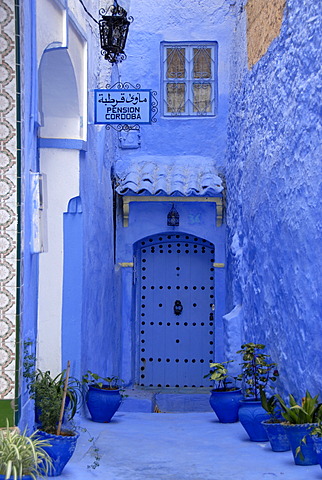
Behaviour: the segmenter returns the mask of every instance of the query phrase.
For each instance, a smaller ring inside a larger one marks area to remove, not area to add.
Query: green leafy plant
[[[322,438],[322,420],[319,420],[317,425],[311,430],[310,435]]]
[[[264,409],[269,415],[269,423],[281,423],[282,419],[281,414],[281,410],[279,406],[278,400],[275,394],[269,397],[267,397],[265,390],[261,389],[260,392],[260,397],[262,406]]]
[[[269,362],[270,356],[262,352],[266,346],[262,344],[246,343],[241,346],[241,350],[237,351],[237,353],[242,355],[243,362],[240,364],[242,368],[242,373],[236,377],[244,382],[244,393],[245,397],[252,398],[256,400],[260,400],[260,391],[270,386],[270,382],[275,382],[279,374],[277,368],[277,364],[270,361]]]
[[[33,341],[29,339],[23,342],[23,376],[26,380],[27,384],[27,386],[33,381],[35,377],[36,363],[36,357],[33,351],[32,352],[33,346]]]
[[[55,433],[60,415],[67,369],[63,371],[53,378],[49,371],[42,372],[40,369],[36,370],[36,358],[32,350],[33,342],[29,339],[24,341],[23,348],[24,353],[23,358],[23,376],[26,380],[27,388],[31,398],[35,401],[36,417],[38,413],[41,426],[40,429],[48,433]],[[76,378],[68,376],[68,381],[66,393],[67,409],[68,421],[74,417],[82,399],[81,383]]]
[[[290,424],[299,424],[316,423],[322,420],[322,404],[318,400],[318,395],[312,397],[310,393],[306,391],[305,397],[303,397],[300,404],[297,402],[292,394],[289,395],[289,407],[280,395],[276,393],[276,397],[281,407],[282,411],[282,415],[285,421]]]
[[[291,425],[313,424],[318,423],[309,433],[310,435],[322,433],[322,428],[321,424],[322,418],[322,403],[318,402],[319,394],[313,397],[307,390],[304,398],[303,396],[300,404],[297,402],[292,394],[289,395],[289,407],[280,395],[276,393],[276,397],[282,409],[282,415],[286,422]],[[307,435],[305,435],[296,450],[295,456],[299,455],[302,460],[304,459],[301,449],[301,445],[306,444]],[[318,433],[313,433],[314,431]]]
[[[16,430],[10,429],[7,421],[7,428],[0,431],[0,474],[5,475],[5,480],[11,477],[15,480],[22,479],[24,475],[28,475],[35,480],[46,478],[52,466],[52,462],[48,454],[43,448],[50,446],[47,441],[37,438],[37,431],[28,436],[25,431],[21,434]]]
[[[87,386],[92,386],[96,388],[110,390],[116,390],[120,389],[120,385],[125,382],[117,376],[103,377],[99,375],[88,370],[82,377],[82,383]]]
[[[237,389],[236,384],[237,377],[232,377],[234,376],[229,375],[227,367],[228,364],[233,362],[233,360],[229,360],[231,361],[227,361],[220,363],[210,363],[210,372],[202,378],[208,378],[215,382],[216,390],[221,391],[228,391]]]
[[[76,427],[79,431],[87,434],[88,436],[88,440],[91,445],[90,449],[89,450],[90,455],[94,458],[92,463],[87,465],[87,468],[90,469],[94,470],[100,466],[100,462],[101,458],[100,450],[96,443],[95,438],[91,434],[86,427]]]
[[[39,415],[40,429],[46,432],[56,434],[57,426],[59,420],[63,396],[66,371],[65,370],[52,379],[49,371],[44,372],[37,370],[33,379],[28,386],[31,398],[35,400],[36,411]],[[81,401],[81,386],[79,380],[69,376],[66,397],[68,404],[67,412],[68,420],[73,418]]]

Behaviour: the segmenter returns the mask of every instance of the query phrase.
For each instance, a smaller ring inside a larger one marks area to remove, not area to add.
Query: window
[[[162,43],[163,73],[163,115],[168,116],[214,116],[216,113],[217,89],[217,43],[213,42],[201,43],[202,42],[190,43]]]

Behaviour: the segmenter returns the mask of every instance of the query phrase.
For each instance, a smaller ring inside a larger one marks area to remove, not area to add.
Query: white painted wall
[[[75,150],[51,149],[40,149],[40,156],[41,172],[47,175],[47,191],[45,195],[45,206],[47,218],[48,251],[39,256],[39,291],[38,314],[38,367],[42,370],[50,370],[54,375],[62,370],[61,359],[61,323],[62,301],[63,257],[63,214],[67,209],[68,201],[79,194],[79,152]]]
[[[38,66],[44,51],[49,45],[56,45],[56,48],[59,44],[63,47],[66,46],[67,39],[66,20],[67,19],[66,10],[53,0],[36,0],[37,44],[37,54]]]

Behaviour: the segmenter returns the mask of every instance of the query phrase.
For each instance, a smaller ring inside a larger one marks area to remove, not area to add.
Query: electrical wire
[[[79,0],[79,1],[81,4],[86,13],[90,16],[95,23],[99,24],[99,23],[92,15],[87,9],[83,2],[83,0]]]

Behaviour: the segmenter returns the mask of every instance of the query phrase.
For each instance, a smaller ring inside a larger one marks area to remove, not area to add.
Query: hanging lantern
[[[179,226],[179,214],[175,207],[174,208],[174,204],[172,204],[172,207],[167,216],[167,226]]]
[[[104,55],[106,60],[113,64],[120,62],[126,58],[126,55],[124,51],[130,23],[134,20],[132,17],[127,18],[127,14],[126,10],[119,6],[116,0],[115,0],[114,5],[109,7],[107,11],[101,8],[99,12],[102,17],[99,21],[100,40],[102,51],[102,55]]]

